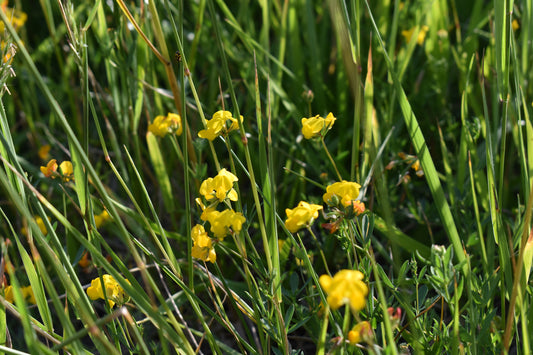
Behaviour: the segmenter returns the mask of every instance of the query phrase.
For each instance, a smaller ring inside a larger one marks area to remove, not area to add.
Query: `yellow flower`
[[[341,270],[332,277],[328,275],[323,275],[319,278],[319,282],[325,292],[328,294],[327,301],[330,306],[334,310],[347,303],[348,303],[353,311],[359,311],[365,307],[365,298],[368,293],[368,286],[363,281],[364,276],[360,271],[352,270]]]
[[[202,211],[202,213],[200,217],[202,221],[207,221],[207,218],[208,214],[216,210],[216,205],[218,202],[218,201],[211,206],[206,207],[203,203],[201,198],[196,198],[195,200],[196,202],[200,207]]]
[[[4,290],[4,297],[7,302],[11,303],[15,302],[14,301],[13,289],[11,285],[8,285]]]
[[[91,265],[91,261],[89,259],[89,253],[87,252],[85,252],[81,258],[78,263],[79,266],[85,269],[86,268]]]
[[[70,161],[63,161],[59,166],[61,173],[61,177],[63,181],[67,182],[74,179],[74,175],[73,166]],[[51,159],[46,166],[41,166],[40,169],[45,177],[54,179],[58,175],[57,171],[58,169],[57,159]]]
[[[297,256],[295,256],[295,262],[297,266],[302,267],[305,265],[305,260],[304,258],[300,258]],[[314,256],[311,254],[307,254],[307,256],[311,263],[313,263]]]
[[[48,160],[50,155],[49,153],[51,149],[51,146],[48,144],[41,146],[38,151],[38,155],[40,159],[44,161]]]
[[[91,282],[91,286],[87,289],[87,294],[91,300],[104,299],[107,297],[110,307],[112,307],[117,303],[121,305],[126,302],[128,298],[123,289],[112,276],[108,274],[104,274],[102,277],[103,281],[103,288],[100,278],[93,279]],[[104,288],[105,290],[105,297],[104,294]],[[130,282],[126,280],[128,283]]]
[[[519,29],[520,27],[520,26],[517,20],[515,19],[513,19],[512,23],[512,27],[513,31],[515,31]]]
[[[241,232],[242,226],[246,220],[242,213],[233,211],[232,209],[227,209],[221,212],[214,210],[210,211],[205,214],[205,220],[210,223],[210,230],[219,240],[223,240],[224,237],[232,232],[237,234]]]
[[[22,27],[25,23],[27,19],[27,14],[24,12],[7,7],[7,2],[4,1],[1,6],[1,10],[5,13],[7,18],[8,18],[15,30],[17,30]],[[0,33],[3,33],[5,29],[5,25],[1,20],[0,22]]]
[[[287,219],[285,223],[286,228],[292,233],[296,232],[300,229],[312,223],[319,215],[318,211],[323,209],[323,206],[314,204],[310,204],[304,201],[300,201],[297,207],[293,209],[286,209]]]
[[[330,111],[326,118],[320,117],[319,115],[309,118],[302,118],[301,122],[302,124],[302,133],[306,139],[311,139],[325,134],[333,125],[336,119]]]
[[[426,35],[429,29],[429,27],[425,25],[420,28],[420,29],[418,33],[417,42],[418,45],[422,45],[424,43]],[[405,39],[407,43],[409,43],[414,32],[415,28],[414,27],[408,30],[403,30],[401,34]]]
[[[74,179],[74,175],[73,166],[71,162],[69,161],[64,161],[58,166],[61,171],[63,181],[67,182]]]
[[[111,219],[111,217],[107,211],[108,210],[103,210],[100,214],[96,215],[94,215],[95,223],[96,228],[99,228],[106,223]]]
[[[48,232],[44,222],[42,218],[40,216],[36,216],[35,218],[35,222],[36,222],[39,228],[42,233],[42,234],[46,236]],[[50,220],[49,217],[48,219]]]
[[[344,180],[341,182],[337,182],[333,184],[328,186],[326,192],[323,196],[323,199],[328,205],[333,206],[337,205],[339,199],[343,206],[348,207],[346,206],[352,205],[354,201],[358,198],[360,186],[358,183],[352,182],[348,182]]]
[[[239,124],[236,118],[233,117],[231,112],[227,111],[218,111],[213,115],[212,119],[207,121],[206,125],[206,129],[200,131],[198,134],[199,138],[204,138],[212,141],[216,138],[221,135],[225,135],[230,132],[239,128]],[[240,119],[242,123],[243,117],[241,114]],[[229,127],[227,126],[229,121]]]
[[[58,167],[57,160],[55,159],[51,159],[47,164],[46,166],[41,166],[40,169],[44,176],[48,178],[50,177],[54,178],[56,176],[54,176],[56,172]]]
[[[37,225],[44,236],[46,236],[48,232],[44,222],[42,218],[39,216],[34,216],[34,219]],[[21,233],[24,235],[28,234],[26,228],[22,227],[24,228],[21,228]],[[48,220],[50,221],[50,219],[48,216]]]
[[[349,331],[348,335],[348,339],[350,344],[356,344],[366,340],[367,339],[372,336],[372,329],[370,324],[368,321],[364,321],[357,324]]]
[[[26,302],[33,304],[36,304],[36,301],[33,290],[31,286],[27,286],[21,288],[22,295]],[[4,290],[4,297],[7,302],[12,303],[14,302],[13,286],[9,285]]]
[[[205,261],[216,262],[216,253],[214,249],[212,240],[210,238],[202,225],[196,225],[191,229],[191,234],[194,244],[192,250],[192,257]]]
[[[238,178],[230,172],[223,168],[218,174],[215,178],[209,178],[203,181],[201,185],[199,190],[200,194],[204,196],[207,201],[211,201],[217,198],[219,202],[225,201],[226,197],[233,201],[237,201],[238,197],[237,193],[233,188],[233,183],[239,180]]]
[[[174,133],[178,135],[181,135],[183,129],[180,115],[169,112],[167,116],[158,115],[154,120],[148,127],[148,131],[157,136],[162,137],[169,133]]]

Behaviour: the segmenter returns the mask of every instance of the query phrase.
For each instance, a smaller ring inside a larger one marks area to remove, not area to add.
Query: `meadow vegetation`
[[[533,288],[529,279],[533,260],[533,173],[532,76],[533,6],[530,1],[382,0],[275,0],[271,1],[175,0],[2,0],[0,12],[1,57],[0,72],[0,271],[0,354],[73,354],[291,354],[530,353],[533,330]]]

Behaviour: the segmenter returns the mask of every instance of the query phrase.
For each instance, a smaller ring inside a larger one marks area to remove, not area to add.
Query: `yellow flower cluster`
[[[242,213],[236,212],[231,208],[218,211],[216,206],[225,201],[229,202],[238,200],[238,194],[232,185],[239,180],[235,175],[223,168],[214,178],[209,178],[203,181],[199,191],[203,198],[197,198],[196,201],[202,210],[201,220],[205,222],[209,222],[210,227],[210,231],[219,241],[223,241],[226,236],[233,233],[239,234],[246,220]],[[209,261],[213,263],[217,260],[213,241],[206,231],[203,225],[196,224],[192,229],[191,234],[193,241],[192,256],[203,261]],[[204,205],[204,201],[209,206]]]
[[[233,188],[233,183],[238,181],[238,178],[230,172],[223,168],[216,177],[207,179],[203,181],[200,187],[200,194],[205,198],[208,203],[216,199],[220,202],[224,201],[227,198],[234,202],[238,200],[237,192]]]
[[[214,249],[212,240],[207,233],[202,225],[196,225],[191,229],[191,234],[194,244],[192,250],[192,256],[198,259],[215,263],[216,261],[216,253]]]
[[[293,209],[286,209],[287,220],[285,221],[285,225],[288,230],[292,233],[296,232],[300,229],[312,223],[314,219],[318,218],[319,213],[318,211],[323,209],[323,206],[314,204],[310,204],[304,201],[300,201],[297,207]]]
[[[9,0],[3,0],[0,6],[1,10],[6,14],[6,16],[10,21],[11,25],[16,29],[14,30],[19,30],[25,23],[27,19],[27,14],[24,12],[7,7]],[[3,33],[5,30],[5,24],[0,20],[0,33]]]
[[[100,278],[93,279],[91,282],[91,286],[87,289],[87,294],[91,300],[103,299],[107,298],[110,307],[114,307],[116,303],[120,305],[124,304],[129,298],[125,293],[123,289],[112,276],[108,274],[102,275],[103,283]]]
[[[336,206],[340,202],[343,206],[347,206],[352,204],[352,202],[358,198],[360,187],[361,187],[358,183],[345,181],[333,183],[327,187],[326,192],[323,196],[324,202],[331,206]]]
[[[327,301],[330,307],[335,310],[345,304],[349,304],[353,311],[359,311],[363,309],[365,305],[365,299],[368,294],[368,286],[363,282],[364,276],[360,271],[354,270],[341,270],[335,274],[333,278],[328,275],[323,275],[319,278],[319,282],[324,291],[328,294]]]
[[[241,230],[243,225],[246,220],[244,216],[240,212],[236,212],[231,209],[227,209],[221,212],[216,210],[207,211],[209,212],[203,214],[203,220],[210,223],[210,230],[221,242],[226,235],[233,233],[239,233]]]
[[[345,181],[333,183],[327,187],[326,192],[323,196],[324,202],[331,206],[337,206],[340,204],[346,208],[352,206],[354,211],[355,215],[360,215],[365,211],[365,207],[364,203],[358,200],[360,188],[361,187],[358,183]]]
[[[25,301],[31,304],[36,304],[36,301],[33,290],[31,286],[25,286],[27,287],[22,287],[20,290]],[[14,298],[13,287],[10,285],[4,289],[4,297],[7,302],[12,303],[14,302]]]
[[[206,129],[199,131],[197,135],[201,138],[204,138],[212,141],[220,136],[226,136],[230,132],[239,128],[239,124],[236,118],[233,117],[231,112],[227,111],[218,111],[213,115],[212,119],[207,121],[206,125]],[[240,116],[240,121],[243,122],[243,115]]]
[[[68,182],[74,179],[74,175],[73,166],[70,161],[63,161],[59,166],[60,173],[57,172],[58,168],[58,164],[56,159],[51,159],[46,166],[41,166],[40,169],[44,176],[48,178],[52,178],[53,179],[59,176],[64,182]]]
[[[23,27],[27,19],[27,13],[7,7],[8,3],[8,0],[4,0],[0,5],[0,11],[3,11],[16,31]],[[0,49],[3,53],[3,63],[9,64],[13,58],[15,51],[16,46],[9,44],[5,41],[1,39],[0,45]],[[5,25],[3,21],[0,21],[0,34],[3,34],[5,30]],[[6,45],[8,47],[6,50]]]
[[[148,127],[148,131],[157,136],[162,137],[166,136],[169,133],[174,133],[179,136],[182,132],[183,128],[182,125],[181,116],[177,114],[169,112],[167,116],[158,115],[154,120]]]
[[[330,128],[331,129],[336,119],[330,111],[326,118],[321,117],[318,115],[308,118],[301,118],[302,128],[302,133],[306,139],[311,139],[317,137],[324,136]]]

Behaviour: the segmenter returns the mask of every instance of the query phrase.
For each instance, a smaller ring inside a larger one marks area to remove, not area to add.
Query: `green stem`
[[[387,303],[384,291],[381,282],[373,250],[370,244],[367,253],[372,265],[372,268],[375,280],[375,284],[378,292],[378,297],[380,305],[382,309],[383,316],[383,320],[385,327],[385,335],[388,343],[388,347],[391,351],[392,354],[397,355],[398,351],[396,347],[392,330],[392,326],[389,317]]]
[[[343,181],[343,180],[339,171],[336,166],[335,162],[330,154],[328,149],[326,145],[324,140],[324,136],[321,136],[321,142],[324,149],[335,170],[339,181]]]
[[[330,309],[329,308],[329,304],[326,303],[325,306],[324,314],[325,314],[321,329],[317,347],[317,355],[321,355],[325,354],[325,346],[327,331],[328,326]]]

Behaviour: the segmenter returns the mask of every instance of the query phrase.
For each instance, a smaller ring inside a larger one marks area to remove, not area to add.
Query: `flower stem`
[[[332,157],[324,141],[324,137],[322,135],[321,138],[321,142],[327,155],[331,162],[336,172],[339,181],[343,181],[343,180],[339,171],[336,166],[335,162]]]

